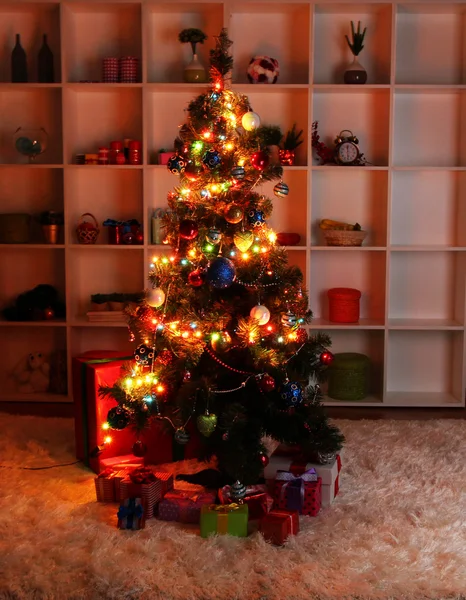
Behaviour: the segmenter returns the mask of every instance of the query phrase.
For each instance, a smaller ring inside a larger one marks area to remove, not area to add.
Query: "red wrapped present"
[[[110,467],[100,473],[95,479],[96,496],[98,502],[120,502],[120,483],[124,478],[128,476],[128,469],[116,470]]]
[[[117,525],[119,529],[124,529],[137,530],[145,528],[145,518],[143,504],[141,498],[126,498],[122,503],[117,513],[118,521]]]
[[[299,515],[298,511],[279,510],[274,509],[267,514],[260,522],[260,530],[265,539],[276,545],[283,545],[288,537],[288,536],[297,534],[299,530]]]
[[[271,510],[274,502],[272,497],[268,493],[266,485],[254,485],[246,487],[246,495],[243,500],[248,506],[249,514],[249,520],[260,519]],[[230,486],[225,486],[218,491],[218,493],[220,504],[229,504],[233,502],[230,495]]]
[[[154,472],[157,479],[161,481],[162,485],[162,491],[161,489],[162,499],[166,494],[166,493],[174,488],[174,479],[172,474],[168,472],[160,471],[155,470]]]
[[[155,506],[161,499],[162,482],[156,477],[154,472],[150,469],[145,467],[141,467],[130,472],[128,476],[120,482],[120,500],[137,497],[142,499],[142,503],[144,510],[144,515],[146,519],[154,518]]]
[[[171,521],[177,521],[185,523],[191,523],[198,524],[200,521],[201,508],[205,505],[209,505],[214,503],[216,498],[216,494],[209,492],[196,492],[188,490],[174,490],[168,492],[159,504],[158,509],[158,518],[162,520]]]
[[[127,455],[119,456],[104,458],[100,460],[101,467],[104,469],[111,467],[111,468],[116,470],[123,469],[132,469],[144,466],[144,461],[143,457],[137,457],[131,454]]]
[[[275,482],[274,499],[274,508],[290,510],[296,510],[301,514],[311,516],[315,516],[319,513],[321,506],[321,495],[322,479],[318,478],[315,469],[311,469],[300,475],[296,476],[292,473],[288,471],[278,471]]]

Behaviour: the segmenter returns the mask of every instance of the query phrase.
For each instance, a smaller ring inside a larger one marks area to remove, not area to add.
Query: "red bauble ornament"
[[[181,238],[188,240],[192,240],[196,238],[198,234],[198,224],[194,221],[189,219],[185,219],[180,222],[179,229],[179,234]]]
[[[134,455],[138,457],[144,457],[147,451],[147,447],[145,443],[140,440],[138,440],[133,444],[132,449],[132,451]]]
[[[54,318],[55,317],[55,313],[53,309],[49,307],[45,309],[44,310],[44,319],[46,320],[50,320]]]
[[[260,455],[260,459],[261,463],[264,468],[269,464],[269,457],[266,455],[261,453]]]
[[[140,306],[137,310],[136,316],[143,326],[144,325],[145,327],[149,327],[152,325],[152,321],[154,317],[153,312],[151,308],[147,306]]]
[[[329,351],[324,351],[320,356],[320,360],[322,364],[327,366],[331,364],[332,363],[334,359],[334,355]]]
[[[194,287],[197,287],[202,286],[205,280],[205,273],[199,269],[194,270],[196,271],[191,272],[188,276],[188,283]]]
[[[251,163],[254,168],[261,171],[265,169],[269,164],[269,158],[268,154],[264,151],[258,151],[251,155]]]
[[[261,379],[259,385],[260,389],[264,392],[270,392],[274,390],[275,388],[275,382],[274,378],[267,374],[265,374]]]
[[[172,362],[173,362],[174,358],[174,357],[173,353],[168,350],[163,350],[157,355],[156,362],[165,366],[166,366]]]

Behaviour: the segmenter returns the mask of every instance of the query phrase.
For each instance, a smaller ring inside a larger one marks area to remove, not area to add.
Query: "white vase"
[[[204,83],[206,80],[206,73],[205,69],[200,62],[198,58],[197,54],[193,54],[191,62],[185,67],[184,72],[184,80],[189,83]]]

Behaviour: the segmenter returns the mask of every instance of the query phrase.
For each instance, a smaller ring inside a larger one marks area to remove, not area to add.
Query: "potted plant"
[[[268,152],[271,165],[272,164],[279,164],[280,160],[279,155],[279,146],[284,134],[278,125],[262,125],[256,130],[258,142],[261,148],[266,148]]]
[[[357,31],[355,29],[353,21],[351,21],[351,27],[352,41],[350,42],[349,38],[346,34],[345,36],[347,43],[353,55],[353,60],[344,73],[344,82],[347,84],[364,84],[367,80],[367,72],[357,59],[358,56],[364,47],[364,39],[367,28],[365,28],[361,33],[361,23],[359,20]]]
[[[56,244],[58,243],[64,221],[63,213],[51,210],[41,212],[39,219],[46,242],[50,244]]]
[[[104,294],[92,294],[91,297],[91,306],[93,311],[103,312],[109,310],[108,303],[108,295]]]
[[[182,30],[179,34],[178,38],[181,43],[190,43],[193,55],[191,62],[184,68],[184,80],[189,83],[202,83],[206,81],[206,72],[199,60],[196,53],[196,45],[199,43],[204,43],[208,36],[201,30],[196,28],[188,28]]]
[[[126,301],[125,294],[121,293],[113,293],[108,295],[108,303],[111,311],[121,311],[125,308],[124,307]]]
[[[290,166],[294,165],[296,149],[300,146],[303,142],[302,138],[303,130],[298,131],[296,123],[294,123],[291,129],[289,129],[283,139],[281,148],[279,151],[280,164],[286,166]]]

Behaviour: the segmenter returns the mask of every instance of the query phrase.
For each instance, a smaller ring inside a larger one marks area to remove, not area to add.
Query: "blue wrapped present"
[[[145,528],[145,523],[144,512],[141,498],[127,498],[121,502],[123,502],[119,509],[117,514],[118,520],[118,529],[124,529],[137,530]]]

